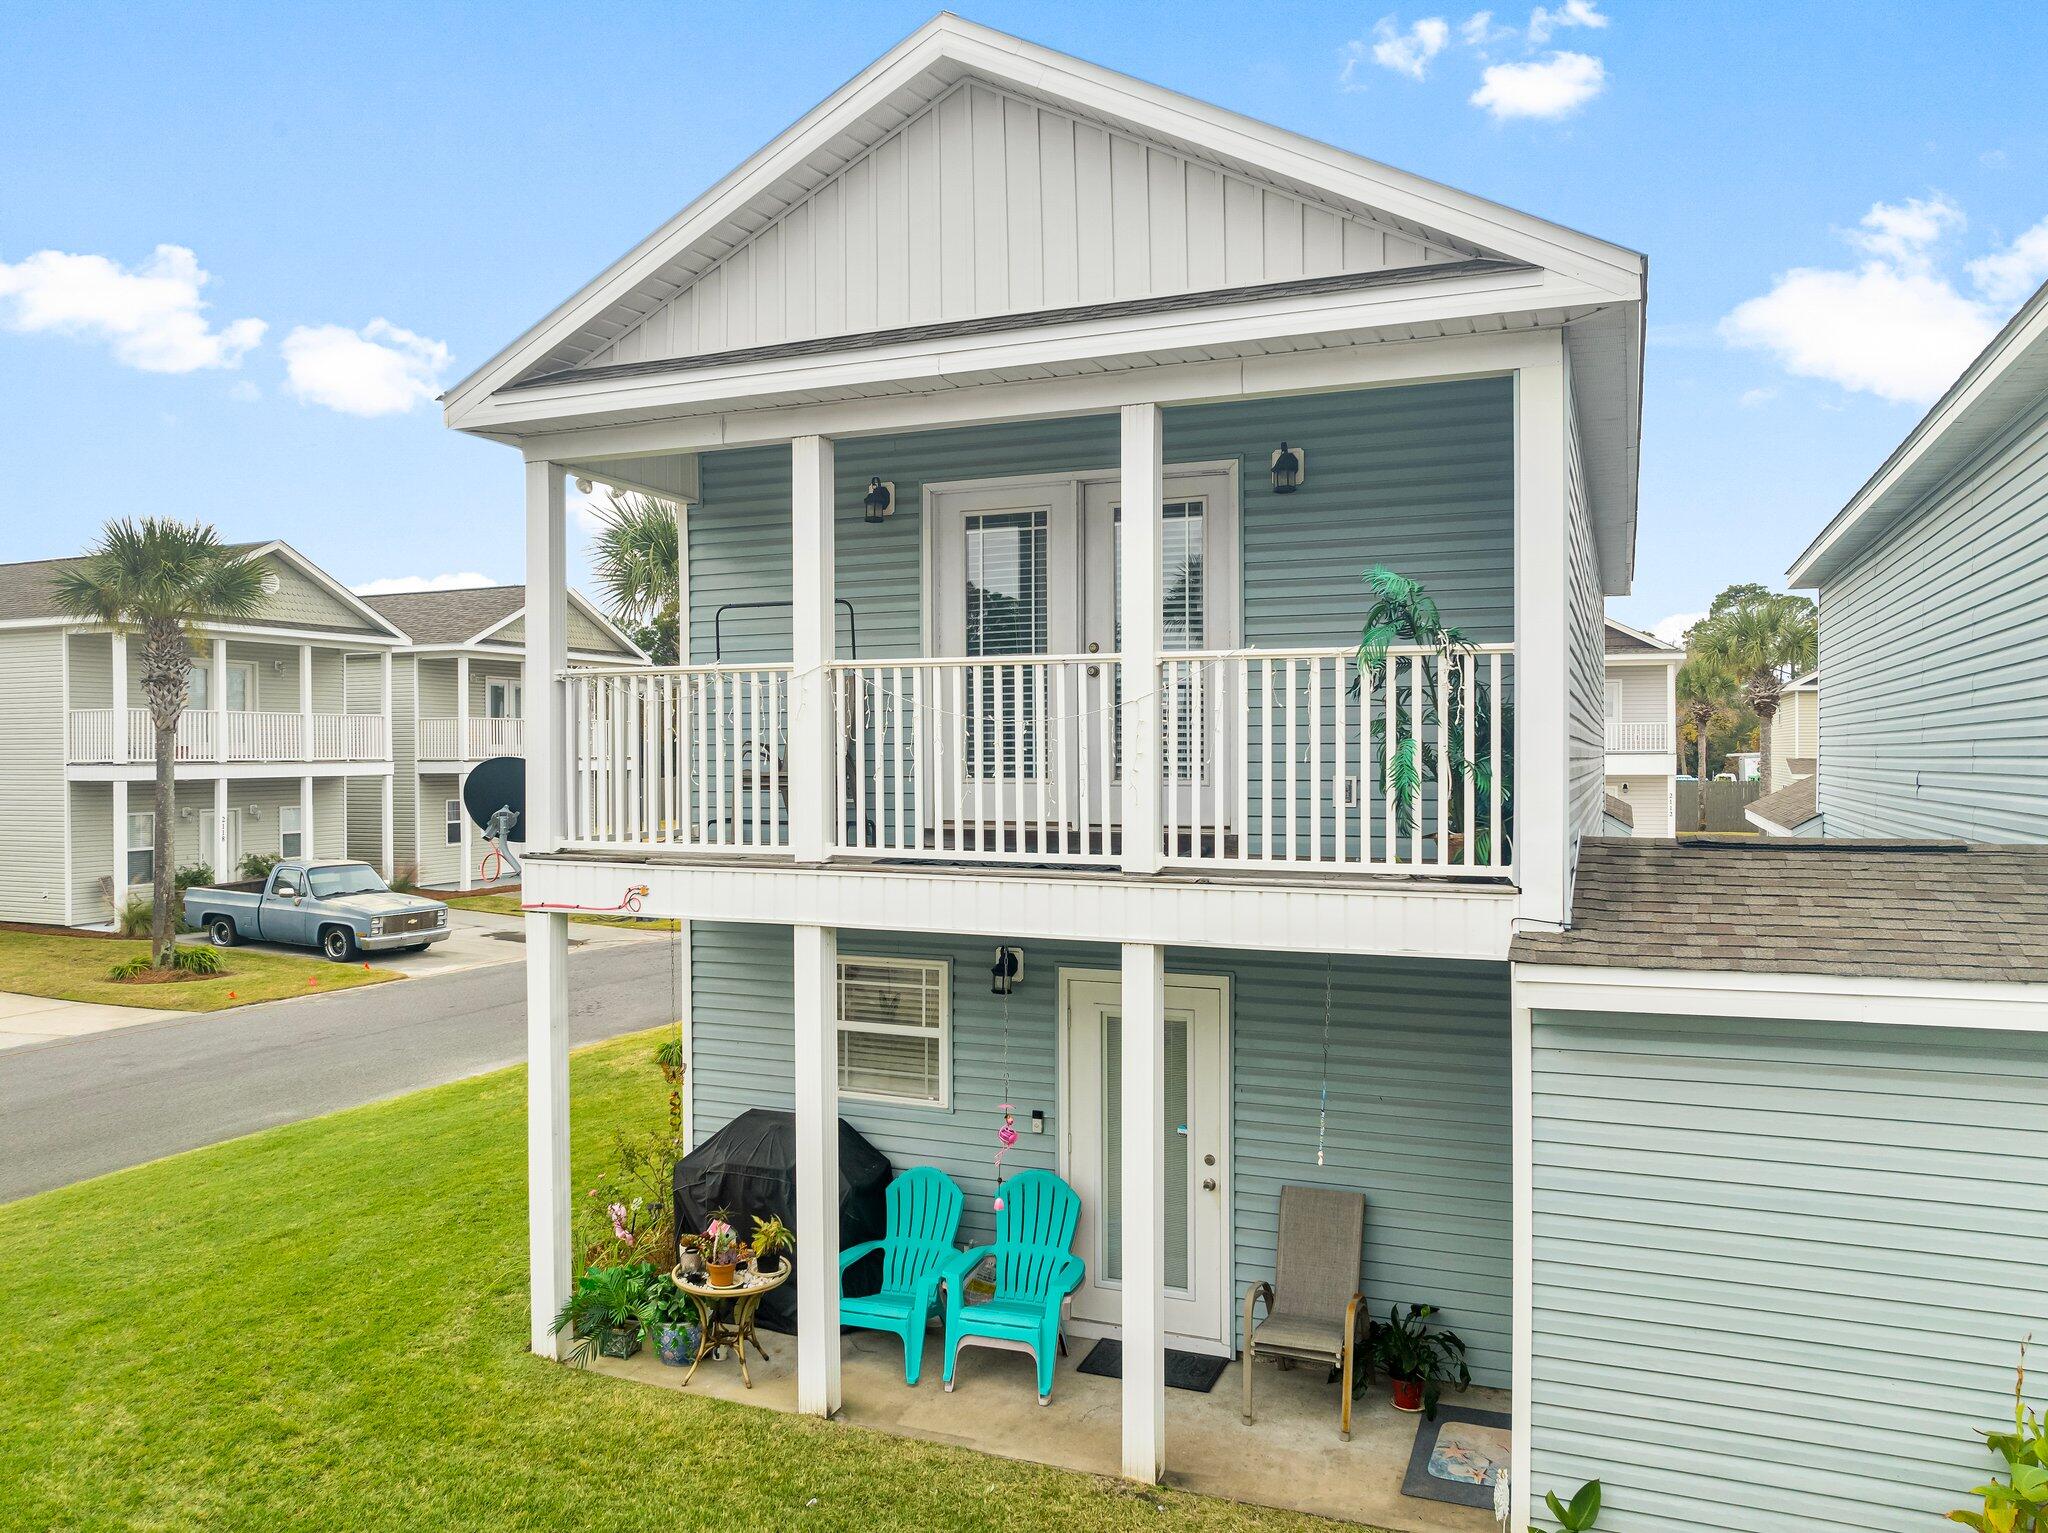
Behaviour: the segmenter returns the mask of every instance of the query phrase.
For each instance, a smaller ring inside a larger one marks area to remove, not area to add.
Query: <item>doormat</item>
[[[1401,1488],[1404,1496],[1486,1508],[1493,1507],[1496,1484],[1509,1468],[1511,1447],[1511,1420],[1508,1413],[1442,1405],[1435,1421],[1419,1419],[1414,1447]]]
[[[1190,1353],[1169,1348],[1165,1354],[1165,1382],[1167,1387],[1202,1393],[1211,1392],[1230,1360],[1220,1357]],[[1112,1378],[1122,1378],[1121,1343],[1114,1339],[1099,1340],[1077,1367],[1079,1372]]]

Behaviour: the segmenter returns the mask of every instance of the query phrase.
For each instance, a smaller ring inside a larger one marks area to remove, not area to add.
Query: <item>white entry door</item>
[[[218,837],[221,826],[213,809],[207,808],[199,811],[199,843],[198,860],[214,867],[215,878],[223,883],[241,877],[237,870],[242,854],[242,816],[238,809],[230,808],[225,825],[227,838],[224,852]]]
[[[1228,981],[1220,978],[1172,976],[1166,986],[1166,1182],[1165,1310],[1169,1343],[1182,1350],[1230,1355],[1229,1131],[1227,1077]],[[1083,1203],[1075,1247],[1088,1269],[1074,1300],[1074,1319],[1093,1333],[1114,1334],[1121,1320],[1121,1045],[1120,978],[1091,971],[1063,971],[1061,1101],[1063,1171]]]

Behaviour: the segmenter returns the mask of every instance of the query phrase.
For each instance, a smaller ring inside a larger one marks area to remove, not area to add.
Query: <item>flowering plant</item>
[[[700,1239],[699,1248],[707,1264],[724,1266],[732,1264],[745,1253],[731,1221],[732,1215],[726,1210],[715,1210]]]

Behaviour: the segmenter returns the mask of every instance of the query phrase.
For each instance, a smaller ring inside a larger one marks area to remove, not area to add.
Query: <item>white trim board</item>
[[[1852,1021],[1872,1024],[2048,1032],[2048,984],[1732,971],[1666,970],[1591,966],[1514,964],[1512,970],[1514,1005],[1531,1010],[1822,1021]]]

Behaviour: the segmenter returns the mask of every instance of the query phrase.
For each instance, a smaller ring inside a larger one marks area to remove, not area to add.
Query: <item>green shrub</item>
[[[395,866],[389,885],[392,890],[403,893],[418,893],[420,886],[418,882],[419,870],[415,863],[400,863]]]
[[[108,979],[115,981],[125,981],[139,978],[151,972],[153,968],[150,958],[146,953],[111,966],[108,972]]]
[[[180,945],[173,949],[173,967],[179,971],[202,976],[218,975],[225,972],[225,962],[220,952],[210,946]]]
[[[238,866],[239,876],[245,880],[266,880],[272,870],[282,858],[278,855],[252,852],[243,856]]]
[[[137,894],[129,897],[123,904],[117,916],[117,929],[123,937],[146,937],[149,933],[152,918],[153,902],[150,896]]]
[[[181,895],[192,887],[213,884],[215,880],[214,870],[209,863],[196,863],[178,868],[174,876],[174,885],[177,892]]]

